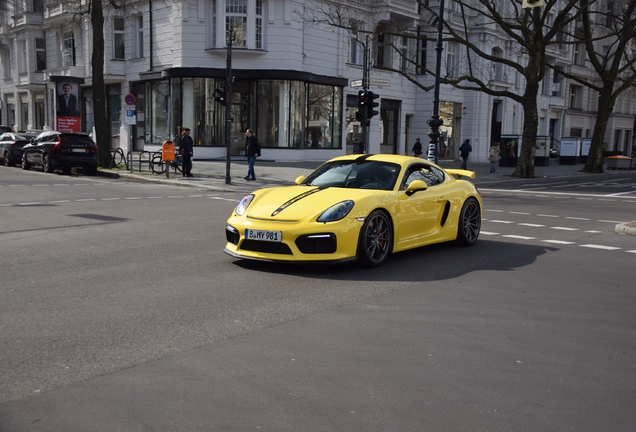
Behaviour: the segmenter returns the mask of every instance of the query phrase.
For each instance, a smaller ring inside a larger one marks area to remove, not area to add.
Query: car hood
[[[289,186],[262,190],[255,192],[255,198],[248,208],[247,213],[248,217],[262,220],[297,221],[307,218],[316,217],[335,204],[350,199],[355,200],[357,196],[379,192],[377,191],[363,190],[332,187],[298,186]]]

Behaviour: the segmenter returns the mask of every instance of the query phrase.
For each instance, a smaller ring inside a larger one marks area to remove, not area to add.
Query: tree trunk
[[[536,133],[538,125],[538,112],[536,99],[536,95],[538,91],[538,84],[531,85],[529,82],[526,89],[526,96],[522,103],[524,111],[524,120],[522,136],[522,144],[520,157],[518,157],[516,170],[512,174],[513,177],[526,178],[534,178],[534,163],[536,143]],[[535,91],[528,91],[528,88],[534,87]]]
[[[110,149],[111,139],[110,126],[108,120],[106,105],[106,92],[104,80],[104,18],[102,0],[91,0],[91,20],[93,35],[92,74],[94,113],[94,121],[96,133],[96,141],[99,147],[98,158],[99,167],[110,167],[111,161],[111,156]]]
[[[607,93],[612,92],[604,89],[600,92],[599,107],[597,113],[595,125],[590,148],[586,163],[582,171],[588,173],[603,173],[603,160],[604,140],[609,117],[611,114],[613,107],[615,101],[611,101],[611,96]]]

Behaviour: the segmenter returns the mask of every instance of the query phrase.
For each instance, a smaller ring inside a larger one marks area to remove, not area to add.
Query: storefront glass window
[[[307,110],[308,116],[306,132],[306,146],[312,148],[322,148],[327,147],[331,148],[333,145],[331,134],[331,120],[333,119],[334,103],[333,96],[334,92],[332,86],[308,84],[308,97]]]
[[[146,110],[147,118],[145,143],[160,144],[165,140],[170,138],[169,120],[168,113],[171,112],[170,105],[170,98],[168,81],[153,81],[147,83],[147,89],[146,94],[150,96],[147,98],[148,104]]]
[[[278,80],[268,81],[263,80],[258,82],[257,91],[257,103],[256,101],[258,115],[257,128],[252,125],[252,129],[257,129],[256,132],[262,147],[288,147],[287,124],[289,109],[286,96],[287,82]]]
[[[303,132],[305,128],[306,111],[305,84],[302,82],[296,81],[292,81],[290,85],[290,126],[291,136],[290,136],[286,146],[296,148],[300,148],[304,147],[303,138],[305,135]]]

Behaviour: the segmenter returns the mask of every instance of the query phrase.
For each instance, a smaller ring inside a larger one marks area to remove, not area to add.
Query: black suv
[[[41,165],[44,172],[50,173],[57,169],[62,169],[67,175],[73,167],[81,167],[84,172],[92,176],[97,172],[98,156],[98,147],[88,134],[52,131],[45,131],[38,135],[31,144],[25,145],[22,150],[21,164],[23,169],[28,170],[33,165]]]
[[[7,132],[13,132],[12,128],[8,126],[1,126],[0,124],[0,134]]]

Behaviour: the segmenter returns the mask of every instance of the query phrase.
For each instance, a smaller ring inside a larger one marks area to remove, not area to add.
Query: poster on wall
[[[581,140],[581,156],[588,156],[591,145],[592,139],[590,138],[585,138]]]
[[[577,149],[578,151],[578,143],[579,139],[575,137],[571,137],[565,138],[565,137],[561,139],[560,156],[563,157],[576,157],[578,154]]]
[[[57,96],[56,107],[56,128],[58,131],[75,132],[80,132],[81,128],[81,123],[80,112],[78,103],[79,97],[79,84],[68,81],[61,81],[56,83],[56,92]]]

